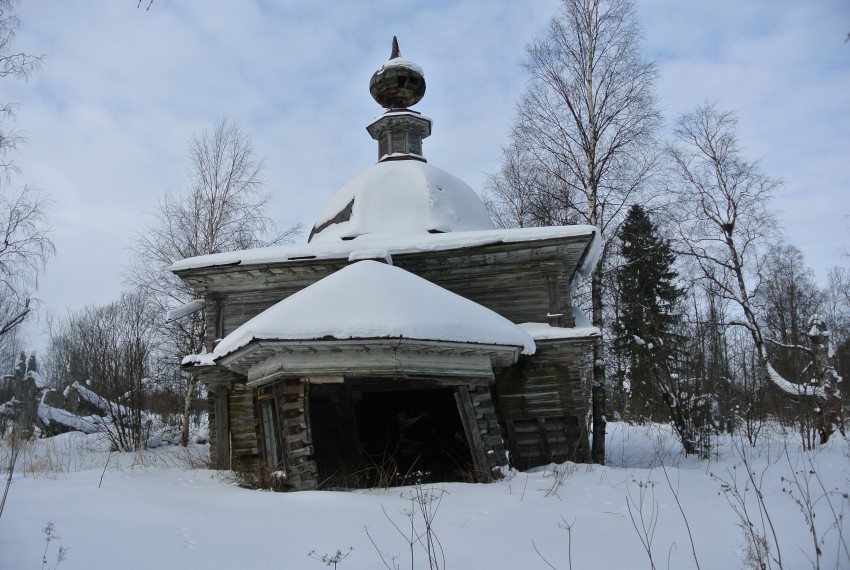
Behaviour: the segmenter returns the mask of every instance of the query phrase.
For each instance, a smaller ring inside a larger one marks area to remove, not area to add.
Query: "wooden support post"
[[[475,470],[479,475],[483,483],[493,481],[493,476],[489,466],[485,444],[482,438],[469,392],[467,386],[458,386],[455,391],[455,397],[458,407],[459,412],[470,449]]]
[[[213,469],[231,469],[231,463],[230,427],[228,406],[229,400],[229,389],[227,385],[219,384],[215,386],[214,394],[215,400],[215,457]]]

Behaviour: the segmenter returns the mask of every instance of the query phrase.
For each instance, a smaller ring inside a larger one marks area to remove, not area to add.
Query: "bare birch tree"
[[[484,201],[496,225],[501,228],[551,226],[580,223],[582,216],[576,212],[582,206],[574,189],[564,185],[559,177],[552,175],[552,170],[540,168],[535,157],[520,140],[513,140],[502,149],[502,160],[498,171],[488,176]]]
[[[266,213],[271,196],[263,187],[263,161],[255,158],[252,139],[237,123],[224,119],[211,130],[192,137],[189,142],[189,188],[181,195],[166,194],[153,214],[153,220],[149,227],[137,236],[132,263],[127,272],[127,280],[135,286],[148,290],[158,302],[163,315],[192,301],[193,293],[186,284],[172,274],[169,269],[175,261],[190,257],[278,244],[289,241],[301,229],[300,224],[280,231]],[[205,310],[201,309],[165,325],[163,332],[170,340],[170,355],[177,366],[182,356],[201,352],[207,343]],[[182,441],[185,446],[188,441],[190,408],[195,390],[195,378],[190,374],[186,383]]]
[[[762,368],[771,382],[785,393],[794,396],[827,400],[827,408],[836,408],[830,401],[836,393],[834,371],[817,362],[812,363],[825,371],[812,385],[792,382],[783,377],[771,363],[763,322],[758,316],[756,303],[765,273],[766,252],[777,237],[778,220],[769,205],[772,195],[781,182],[764,174],[756,161],[749,161],[743,157],[736,134],[737,120],[733,113],[720,111],[712,104],[705,104],[679,118],[674,133],[676,141],[668,147],[668,155],[672,163],[670,192],[677,199],[672,210],[678,218],[679,242],[683,252],[695,263],[701,278],[713,284],[721,297],[733,303],[739,309],[741,318],[730,323],[745,327],[750,333]],[[821,350],[821,334],[810,338],[812,349],[803,348],[813,354]]]
[[[107,418],[100,426],[102,432],[117,450],[132,451],[145,447],[149,428],[146,424],[147,385],[152,373],[159,340],[155,325],[155,308],[151,299],[143,290],[124,291],[117,300],[105,305],[89,306],[52,320],[49,329],[49,342],[45,364],[45,372],[51,385],[60,388],[71,380],[79,382],[78,390],[90,390],[97,395],[98,406]]]
[[[34,304],[32,294],[38,284],[38,279],[55,250],[52,242],[49,238],[49,226],[47,217],[48,201],[44,195],[28,186],[16,191],[9,188],[12,178],[18,171],[12,156],[24,139],[19,132],[0,123],[0,339],[15,332],[16,328],[30,315]],[[41,57],[13,51],[12,45],[19,22],[13,10],[16,3],[12,0],[0,0],[0,78],[11,77],[26,80],[39,68]],[[0,119],[13,119],[15,106],[10,102],[0,105]]]
[[[756,346],[762,353],[765,345],[761,327],[753,309],[753,299],[761,283],[761,266],[764,260],[763,252],[777,236],[777,219],[769,204],[773,193],[781,182],[762,173],[757,162],[747,161],[741,155],[736,132],[737,120],[733,113],[720,111],[712,104],[705,104],[679,118],[674,133],[676,142],[668,147],[668,155],[672,161],[670,193],[675,199],[672,211],[677,215],[679,243],[683,252],[695,263],[699,276],[713,284],[721,297],[734,303],[741,311],[744,318],[740,324],[750,330]]]
[[[638,191],[645,185],[654,165],[654,137],[659,121],[654,89],[658,74],[655,64],[644,59],[640,53],[641,35],[632,3],[627,0],[562,0],[558,14],[550,21],[547,33],[528,44],[523,65],[531,80],[518,105],[509,152],[522,151],[523,169],[540,182],[526,189],[513,185],[513,190],[533,193],[537,207],[533,222],[539,224],[582,222],[598,226],[605,238],[600,264],[591,279],[592,323],[601,328],[603,324],[603,286],[602,270],[609,248],[608,236],[612,236]],[[601,339],[594,344],[592,396],[593,433],[591,451],[593,462],[603,463],[605,454],[605,407],[606,391],[604,346]],[[503,176],[507,193],[514,182]]]
[[[42,57],[14,51],[12,45],[19,24],[19,20],[13,9],[17,3],[15,0],[0,0],[0,78],[12,77],[26,80],[39,69]],[[14,163],[10,160],[9,153],[17,149],[19,143],[23,142],[23,137],[19,132],[5,128],[0,128],[0,168],[5,176],[14,168]],[[16,105],[12,103],[0,103],[0,118],[13,118]]]

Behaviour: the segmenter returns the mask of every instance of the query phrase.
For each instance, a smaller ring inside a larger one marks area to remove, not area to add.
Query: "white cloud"
[[[119,270],[134,237],[165,190],[180,191],[186,182],[186,141],[192,133],[210,127],[226,113],[254,136],[257,154],[266,158],[268,187],[275,192],[272,215],[285,225],[300,221],[309,227],[331,194],[376,159],[376,147],[364,128],[381,110],[368,95],[369,76],[389,56],[391,37],[398,34],[403,54],[424,67],[429,91],[417,109],[435,120],[433,134],[423,147],[431,162],[481,189],[487,171],[495,168],[524,78],[518,65],[526,41],[543,30],[558,4],[553,0],[521,2],[475,0],[422,2],[381,0],[371,3],[264,1],[155,2],[148,12],[131,0],[113,2],[44,0],[20,5],[22,25],[15,47],[46,56],[42,72],[27,83],[4,79],[4,98],[21,103],[18,124],[31,137],[18,159],[25,178],[49,192],[55,201],[54,234],[59,253],[43,280],[41,295],[48,307],[59,309],[114,298],[120,286]],[[659,99],[669,119],[709,99],[738,112],[742,142],[749,156],[761,159],[765,171],[786,181],[776,200],[789,236],[821,276],[837,260],[834,249],[850,240],[847,232],[850,124],[845,96],[850,90],[850,45],[843,42],[850,28],[850,10],[842,0],[817,2],[771,1],[694,3],[677,0],[641,0],[636,6],[645,31],[647,54],[662,63]],[[822,235],[832,235],[835,247],[822,245]]]

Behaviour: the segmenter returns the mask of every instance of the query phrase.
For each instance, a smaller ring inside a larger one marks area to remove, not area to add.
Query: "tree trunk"
[[[605,438],[607,421],[605,416],[606,396],[604,348],[603,341],[601,337],[594,340],[593,351],[593,379],[591,392],[592,404],[592,432],[591,457],[594,463],[605,464]],[[591,291],[592,303],[592,319],[593,325],[602,329],[602,272],[598,267],[592,275]]]

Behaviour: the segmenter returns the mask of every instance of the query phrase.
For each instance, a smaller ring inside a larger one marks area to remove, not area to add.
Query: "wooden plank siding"
[[[514,322],[548,322],[547,314],[562,313],[569,317],[571,309],[569,283],[574,269],[584,253],[585,240],[576,239],[557,244],[540,243],[481,246],[467,251],[445,251],[395,255],[392,261],[395,265],[493,310]],[[347,260],[318,260],[288,261],[276,264],[198,268],[178,272],[179,276],[192,286],[211,305],[221,302],[223,324],[216,321],[216,311],[207,311],[209,329],[226,335],[251,318],[277,302],[346,266]],[[553,278],[557,284],[557,292],[553,292],[550,283]],[[559,307],[550,306],[554,298]]]
[[[576,461],[583,461],[587,459],[586,429],[582,429],[583,418],[572,416],[511,419],[505,421],[506,427],[509,437],[513,466],[523,469],[547,464],[551,462]]]
[[[255,426],[253,398],[252,392],[243,383],[233,384],[230,392],[228,410],[230,415],[231,451],[233,462],[247,469],[255,466],[259,453],[257,437]]]
[[[510,273],[498,272],[492,267],[469,267],[454,274],[424,272],[418,275],[441,287],[473,301],[498,313],[515,323],[532,322],[550,322],[550,314],[563,314],[571,325],[571,305],[566,272],[546,264],[526,267],[516,267]],[[221,311],[207,311],[207,330],[218,331],[222,338],[255,316],[299,290],[291,287],[276,287],[276,288],[226,295],[217,293],[209,298],[221,306]],[[550,281],[556,280],[557,293],[553,293]]]
[[[584,424],[588,409],[589,386],[582,383],[577,363],[591,345],[590,341],[541,341],[537,341],[537,352],[533,358],[522,357],[518,365],[496,373],[495,389],[499,414],[506,428],[514,465],[523,468],[555,461],[561,462],[567,460],[583,461],[587,459],[587,430]]]
[[[532,259],[518,259],[508,266],[502,263],[486,263],[487,256],[481,255],[465,259],[466,263],[449,264],[452,258],[440,260],[428,259],[424,260],[403,258],[395,260],[395,265],[418,275],[437,285],[495,311],[515,323],[532,322],[548,322],[547,316],[553,312],[571,315],[571,303],[568,277],[563,258],[555,251],[551,251],[548,257],[536,256]],[[551,293],[549,279],[557,280],[557,296]],[[554,298],[558,302],[555,307],[550,304]]]
[[[232,295],[223,300],[224,309],[221,316],[223,321],[220,326],[223,333],[222,339],[252,318],[258,315],[275,304],[298,291],[287,288],[254,293],[243,295]]]
[[[547,322],[548,304],[548,291],[536,272],[530,274],[518,271],[517,274],[509,276],[480,274],[473,277],[466,277],[447,279],[432,279],[434,283],[450,291],[473,301],[498,313],[515,323],[530,322]]]

